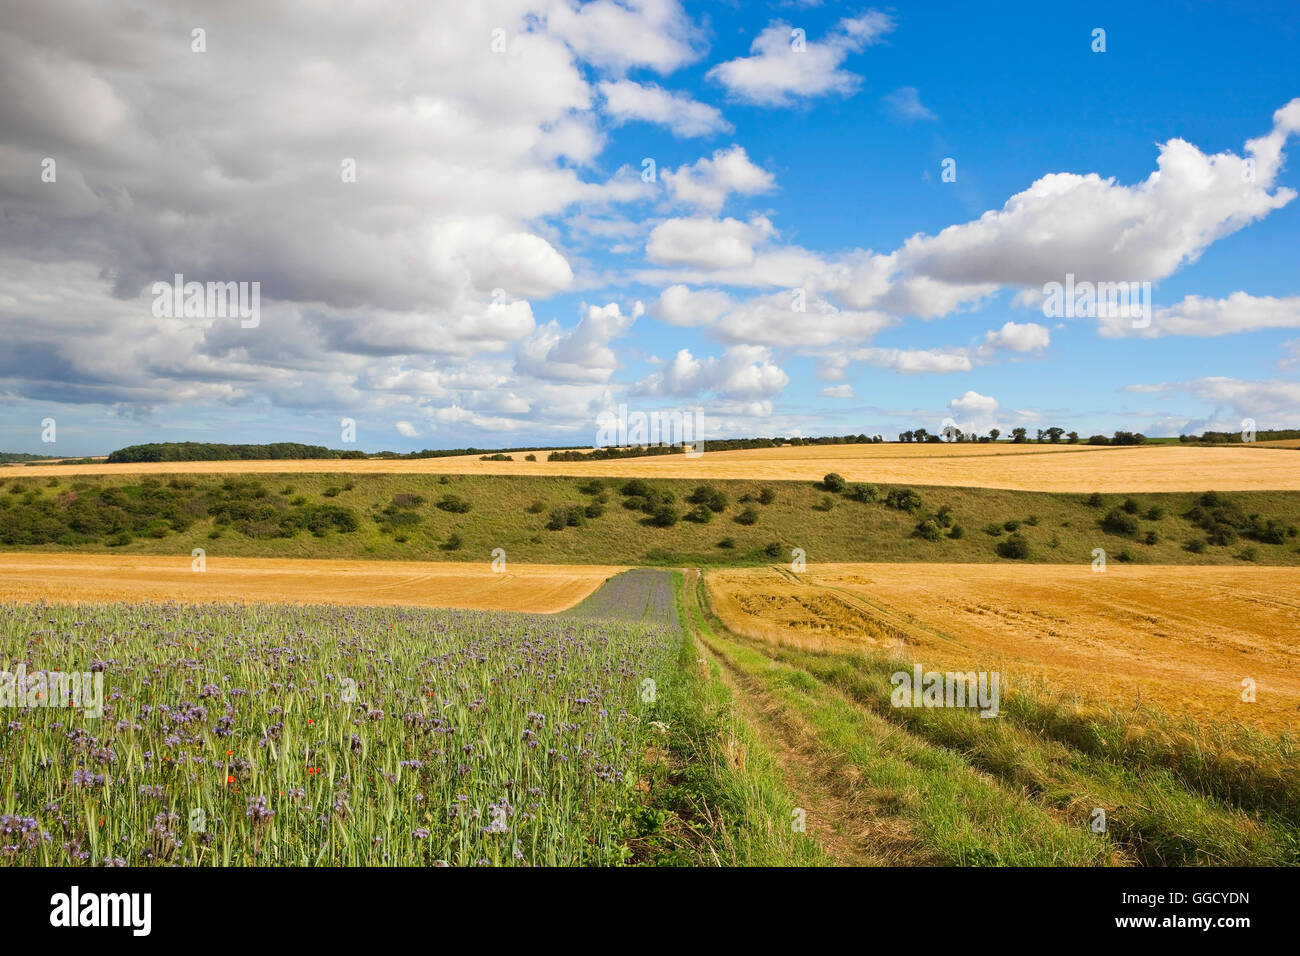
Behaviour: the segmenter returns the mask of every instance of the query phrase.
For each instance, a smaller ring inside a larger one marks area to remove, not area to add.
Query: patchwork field
[[[0,601],[72,603],[120,601],[135,602],[251,602],[352,605],[393,605],[549,613],[567,609],[585,598],[623,568],[593,565],[569,566],[508,564],[504,573],[494,573],[486,560],[480,564],[236,558],[207,557],[205,571],[193,571],[191,558],[166,556],[0,554]]]
[[[543,451],[535,462],[525,462],[523,453],[513,453],[514,461],[482,461],[479,456],[402,460],[342,460],[195,462],[10,466],[0,473],[47,476],[169,474],[272,474],[276,473],[521,475],[627,477],[785,481],[816,480],[829,472],[841,473],[847,480],[1041,491],[1128,492],[1228,490],[1300,490],[1300,459],[1294,448],[1247,445],[1205,447],[1164,444],[1129,447],[1053,444],[884,443],[856,445],[815,445],[731,451],[707,451],[699,459],[673,455],[591,462],[547,462]]]
[[[1126,708],[1153,705],[1175,713],[1278,730],[1300,728],[1300,569],[1285,568],[1129,567],[1112,564],[1101,574],[1084,565],[1035,567],[1032,572],[1003,565],[812,565],[798,576],[778,567],[713,571],[706,576],[713,611],[735,633],[819,651],[866,649],[901,651],[935,669],[997,670],[1022,681],[1042,681],[1061,694],[1075,692]],[[1242,680],[1255,680],[1256,703],[1242,701]]]

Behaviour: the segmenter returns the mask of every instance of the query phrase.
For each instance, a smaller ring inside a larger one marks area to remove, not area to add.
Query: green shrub
[[[1100,524],[1103,529],[1110,533],[1120,535],[1134,535],[1138,530],[1138,521],[1129,514],[1117,508],[1113,508],[1101,519]]]
[[[450,513],[462,514],[470,511],[472,506],[471,502],[455,495],[448,494],[443,496],[437,504],[437,508]]]
[[[878,488],[874,485],[866,483],[855,483],[850,485],[847,491],[847,496],[852,500],[864,503],[870,503],[875,502],[878,498]]]
[[[1005,522],[1002,527],[1009,532],[1015,532],[1020,526],[1020,521],[1012,519]]]
[[[712,521],[714,513],[705,504],[698,504],[685,515],[685,520],[701,524],[706,524]]]
[[[568,505],[551,510],[546,528],[555,532],[570,527],[580,527],[585,525],[586,515],[585,505]]]
[[[764,554],[769,557],[774,558],[781,557],[783,548],[779,542],[769,542],[763,549]]]
[[[540,514],[545,510],[546,506],[541,500],[534,500],[526,509],[529,514]]]
[[[1165,515],[1165,510],[1159,506],[1153,506],[1147,510],[1145,516],[1146,520],[1153,521],[1158,521],[1163,519]]]
[[[1140,505],[1134,498],[1130,497],[1125,500],[1122,507],[1124,511],[1130,515],[1137,515],[1140,510]]]
[[[758,497],[759,502],[763,505],[770,505],[774,501],[776,496],[774,490],[768,487],[765,487],[760,490]]]
[[[1102,495],[1099,493],[1095,492],[1091,494],[1087,500],[1087,504],[1091,507],[1098,508],[1103,506],[1104,502]]]
[[[441,547],[445,550],[451,551],[458,550],[462,547],[463,543],[462,539],[458,533],[452,532]]]
[[[733,549],[737,546],[734,538],[725,538],[717,543],[717,547],[723,549]]]
[[[728,504],[727,495],[711,485],[706,484],[697,486],[685,500],[690,503],[706,507],[714,513],[720,513],[725,510]]]
[[[735,517],[735,521],[743,525],[752,525],[756,523],[759,516],[757,511],[751,507],[747,507]]]
[[[653,491],[647,482],[639,478],[635,478],[624,483],[620,490],[624,496],[649,497],[653,496]]]
[[[959,539],[963,538],[965,533],[963,527],[959,524],[953,524],[948,533],[948,536],[953,539]]]
[[[1017,534],[1013,534],[998,543],[996,549],[998,555],[1005,558],[1014,559],[1025,559],[1029,557],[1030,549],[1027,540]]]
[[[927,519],[922,521],[917,525],[914,533],[916,536],[928,541],[939,541],[942,537],[942,530],[938,524],[932,519]]]
[[[1209,530],[1208,539],[1211,544],[1218,546],[1226,546],[1235,542],[1238,536],[1235,528],[1225,522],[1220,522],[1213,525]]]
[[[1154,545],[1158,543],[1159,539],[1158,533],[1154,530],[1149,530],[1144,537],[1145,544],[1150,545]]]
[[[1201,554],[1205,552],[1206,548],[1206,540],[1198,538],[1192,538],[1184,544],[1184,549],[1193,554]]]
[[[669,503],[661,503],[655,509],[650,519],[650,523],[654,526],[664,528],[673,526],[679,521],[679,514],[675,506]]]
[[[920,495],[910,488],[892,489],[886,496],[885,503],[888,507],[907,512],[914,513],[922,508],[922,500]]]
[[[828,473],[823,477],[822,486],[823,489],[834,493],[840,493],[844,491],[847,485],[846,480],[840,475],[836,473]]]

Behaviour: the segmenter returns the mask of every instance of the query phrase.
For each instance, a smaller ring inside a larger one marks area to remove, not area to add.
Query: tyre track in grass
[[[822,752],[815,733],[770,697],[722,652],[708,626],[697,592],[702,583],[698,569],[684,570],[683,600],[686,612],[684,626],[689,627],[700,651],[718,665],[718,673],[728,686],[738,712],[783,772],[785,786],[806,813],[807,832],[839,866],[897,865],[904,862],[919,864],[935,862],[899,818],[881,821],[858,786],[856,775],[843,772]],[[733,761],[744,761],[743,753],[733,754]]]

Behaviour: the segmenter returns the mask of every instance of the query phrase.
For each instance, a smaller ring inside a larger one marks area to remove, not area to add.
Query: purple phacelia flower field
[[[0,670],[9,675],[12,700],[0,714],[0,770],[5,784],[0,822],[0,865],[541,865],[618,863],[626,857],[622,836],[652,721],[658,720],[656,683],[670,678],[678,642],[668,575],[659,576],[620,621],[600,615],[609,594],[574,615],[557,616],[407,609],[225,605],[124,604],[67,606],[0,604]],[[102,675],[102,712],[62,698],[56,676]]]

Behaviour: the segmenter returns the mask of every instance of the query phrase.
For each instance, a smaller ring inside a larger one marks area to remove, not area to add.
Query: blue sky
[[[326,3],[315,16],[290,3],[210,11],[201,3],[132,2],[137,16],[110,18],[88,3],[18,3],[0,30],[0,220],[0,319],[8,346],[0,363],[0,449],[84,455],[146,440],[303,441],[339,447],[341,418],[354,419],[364,449],[592,443],[600,410],[700,408],[711,436],[896,433],[952,417],[966,430],[1028,426],[1168,435],[1208,428],[1300,427],[1299,176],[1287,158],[1300,128],[1299,12],[1293,5],[927,4],[924,11],[843,3],[679,4],[671,0],[501,1],[472,6],[389,3],[366,14]],[[1127,316],[1047,317],[1042,287],[1069,274],[1095,282],[1151,282],[1151,326],[1136,329]],[[178,273],[198,282],[259,282],[261,313],[251,329],[224,315],[156,316],[152,284]],[[40,442],[44,418],[58,423],[55,444]],[[338,173],[355,159],[355,183]]]

